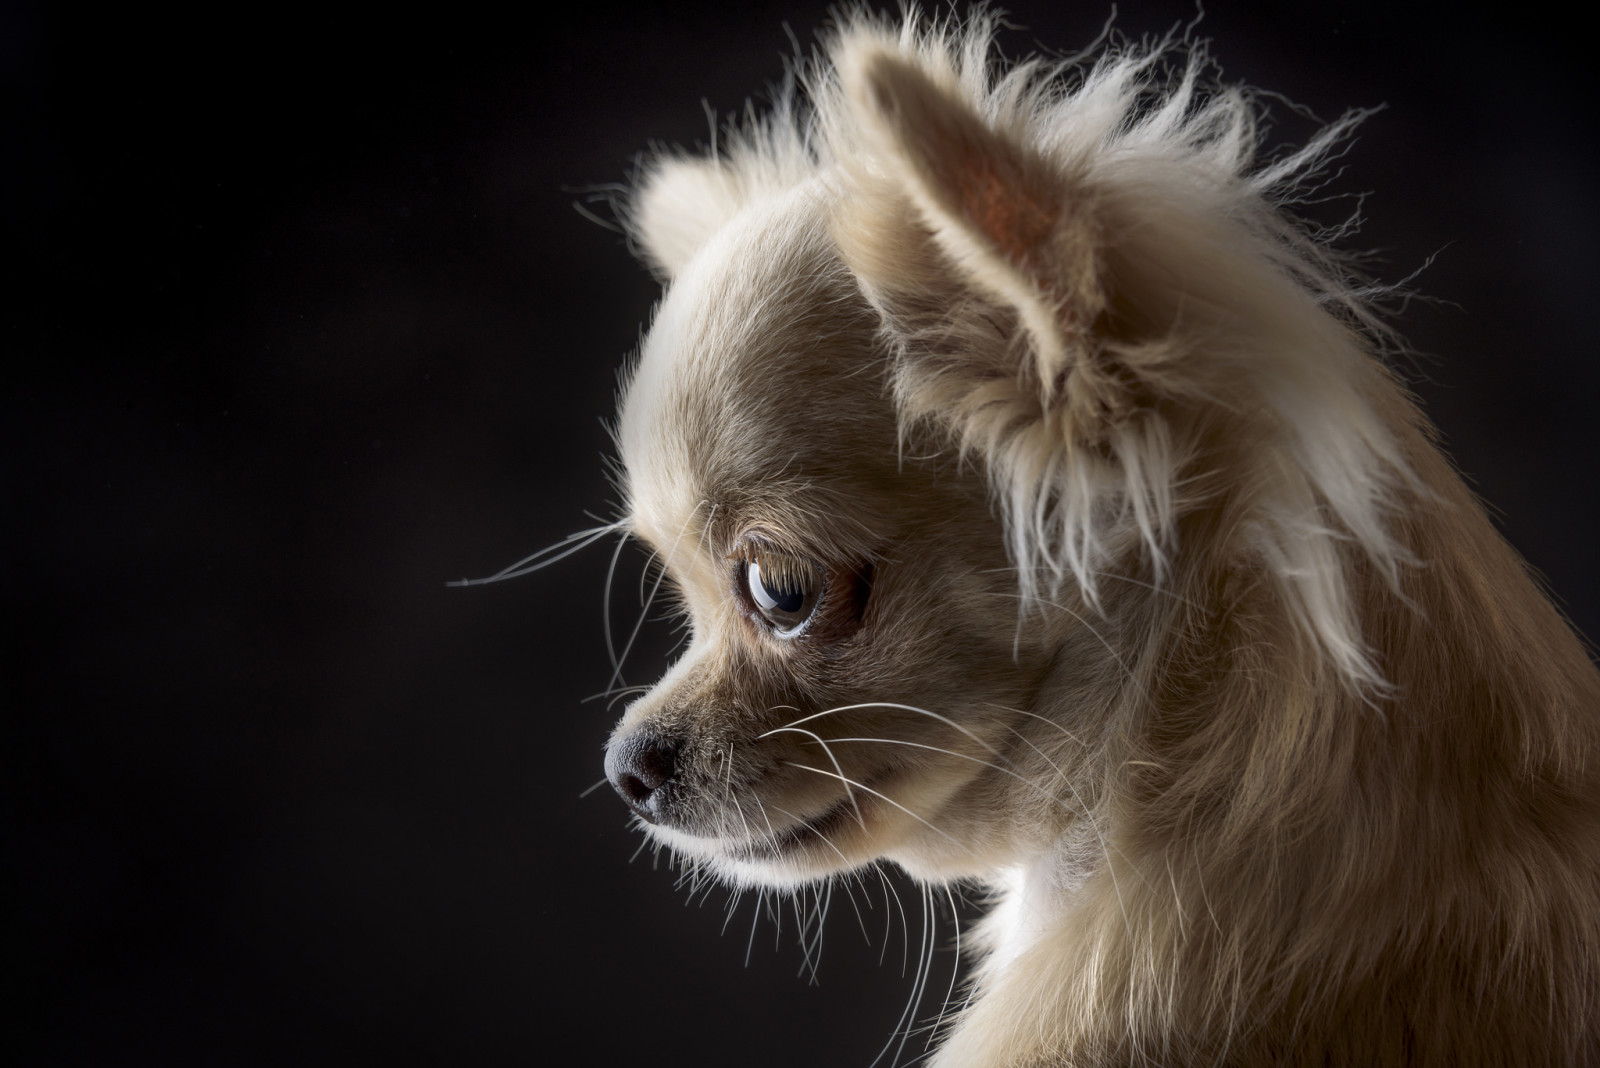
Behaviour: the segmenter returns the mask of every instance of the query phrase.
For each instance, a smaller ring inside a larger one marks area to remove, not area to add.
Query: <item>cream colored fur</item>
[[[949,1019],[937,1066],[1591,1064],[1600,1052],[1600,673],[1432,442],[1428,424],[1375,356],[1386,340],[1357,281],[1284,210],[1361,116],[1347,116],[1287,159],[1256,163],[1258,105],[1246,91],[1205,85],[1203,56],[1113,47],[1087,68],[995,63],[989,22],[895,24],[857,13],[781,95],[773,114],[732,129],[717,156],[661,155],[646,166],[628,217],[634,240],[668,286],[626,390],[618,429],[629,529],[655,551],[688,610],[693,636],[677,665],[623,715],[607,768],[660,843],[735,884],[793,887],[888,858],[922,881],[981,881],[999,896],[979,932],[972,999]],[[758,565],[810,575],[816,610],[790,637],[751,598]]]

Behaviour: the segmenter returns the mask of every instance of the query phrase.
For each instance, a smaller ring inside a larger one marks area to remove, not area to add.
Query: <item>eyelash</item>
[[[785,640],[797,638],[806,631],[819,612],[827,585],[825,573],[816,563],[806,558],[778,551],[758,542],[747,542],[737,551],[734,575],[735,591],[747,614],[767,628],[774,637]]]

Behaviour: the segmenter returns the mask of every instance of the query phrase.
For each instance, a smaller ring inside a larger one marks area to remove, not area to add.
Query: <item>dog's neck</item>
[[[982,969],[995,974],[1008,969],[1015,960],[1060,926],[1062,916],[1071,908],[1083,886],[1101,861],[1103,850],[1093,826],[1085,820],[1065,833],[1050,850],[1027,863],[999,870],[987,880],[996,902],[977,932],[979,946],[987,951]]]

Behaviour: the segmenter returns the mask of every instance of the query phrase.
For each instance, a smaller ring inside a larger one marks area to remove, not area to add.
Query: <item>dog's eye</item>
[[[743,562],[741,581],[745,592],[760,615],[772,626],[774,635],[781,638],[793,638],[802,631],[816,610],[823,584],[820,570],[809,561],[776,553],[763,551],[754,553]]]

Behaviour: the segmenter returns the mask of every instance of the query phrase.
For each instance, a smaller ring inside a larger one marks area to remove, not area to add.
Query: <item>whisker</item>
[[[612,589],[616,570],[623,549],[627,543],[627,538],[620,539],[610,559],[603,588],[602,601],[602,622],[608,658],[613,668],[613,675],[605,690],[612,689],[620,677],[621,663],[615,648],[611,618]]]
[[[892,738],[848,737],[831,739],[835,744],[843,742],[860,742],[890,745],[898,745],[927,750],[971,761],[1017,780],[1055,803],[1065,805],[1064,801],[1051,795],[1046,787],[1015,771],[964,753],[924,743]],[[1104,854],[1120,853],[1106,838],[1093,812],[1069,776],[1039,747],[1014,727],[1002,724],[1050,765],[1060,780],[1071,792],[1077,804],[1073,814],[1083,819],[1094,833]],[[1114,867],[1108,863],[1107,870],[1131,935],[1132,929]],[[1035,717],[1051,722],[1045,717]]]
[[[850,802],[858,823],[865,832],[867,828],[863,816],[853,793],[848,785],[849,781],[844,775],[842,768],[829,746],[822,738],[813,732],[791,726],[787,726],[774,729],[759,736],[758,740],[780,733],[789,732],[802,734],[816,741],[822,748],[837,772],[840,779],[847,783],[847,798]]]
[[[735,887],[731,891],[727,905],[727,910],[723,924],[719,934],[725,936],[728,927],[736,913],[739,904],[743,898],[744,892],[743,887]]]
[[[888,895],[892,894],[902,922],[902,963],[899,975],[904,978],[909,950],[909,932],[908,921],[903,904],[889,877],[884,872],[881,866],[876,866],[880,880],[886,891],[886,931],[884,939],[884,950],[886,950],[889,939],[889,923],[891,916],[888,906]],[[883,962],[883,953],[880,952],[880,967]]]
[[[1094,834],[1106,859],[1106,871],[1119,905],[1119,909],[1129,936],[1133,934],[1132,924],[1111,857],[1113,852],[1122,855],[1107,839],[1094,813],[1070,777],[1054,760],[1032,741],[1014,727],[1004,724],[1053,768],[1058,778],[1072,794],[1078,805],[1080,815]],[[1053,722],[1044,717],[1038,716],[1047,722]]]
[[[832,849],[844,863],[848,864],[849,860],[843,852],[825,835],[815,829],[808,820],[802,818],[791,812],[776,805],[770,805],[772,809],[795,820],[796,824],[804,827]]]
[[[1037,604],[1050,606],[1065,612],[1092,634],[1100,642],[1130,681],[1138,685],[1139,679],[1123,659],[1120,653],[1102,633],[1082,615],[1069,607],[1059,602],[1042,598],[1036,598]],[[1022,595],[1018,593],[991,591],[988,595],[1020,600]]]
[[[902,739],[861,736],[859,737],[844,737],[831,739],[833,743],[850,742],[872,743],[886,745],[897,745],[926,750],[966,760],[1025,782],[1032,782],[1024,776],[1010,769],[972,755],[930,744]]]
[[[638,636],[656,596],[665,580],[668,566],[690,524],[707,501],[702,498],[689,513],[661,563],[661,568],[628,638],[620,656],[613,659],[613,675],[607,684],[608,688],[615,686],[621,677],[622,668]],[[606,603],[609,610],[610,598],[610,583],[608,579],[606,591]],[[661,557],[653,551],[646,567],[647,572],[651,562]],[[608,622],[607,633],[609,641],[610,631]],[[641,590],[643,585],[643,572],[641,578]]]
[[[925,1045],[925,1050],[930,1049],[933,1040],[942,1026],[954,998],[954,994],[961,967],[961,926],[959,914],[950,885],[946,883],[944,888],[950,908],[955,935],[955,958],[949,985],[945,998],[933,1027],[930,1030],[928,1041]]]
[[[943,723],[967,737],[997,757],[1004,759],[1003,755],[991,745],[980,738],[969,729],[945,716],[920,707],[894,702],[873,701],[834,707],[789,722],[785,727],[791,728],[803,723],[838,713],[869,708],[888,708],[914,712]]]
[[[753,949],[754,938],[765,903],[766,890],[758,888],[757,897],[744,963],[745,968],[748,969]]]
[[[1047,716],[1027,710],[1014,708],[1007,706],[1000,706],[1005,712],[1026,716],[1041,721],[1054,728],[1060,733],[1081,747],[1088,748],[1089,743],[1085,742],[1074,733],[1055,720]]]
[[[659,845],[649,838],[645,838],[630,856],[628,863],[633,863],[637,858],[647,847],[653,846],[657,847],[653,851],[654,855],[659,857]]]
[[[870,946],[870,936],[866,929],[864,918],[861,913],[859,905],[850,886],[852,879],[860,883],[860,875],[855,870],[843,873],[842,885],[856,917],[866,945]],[[866,889],[862,883],[864,894]]]
[[[919,959],[908,1001],[890,1036],[889,1040],[868,1068],[874,1068],[888,1050],[897,1033],[900,1039],[888,1068],[895,1068],[912,1032],[914,1020],[924,994],[928,970],[931,966],[931,946],[934,933],[930,904],[930,894],[927,886],[922,886],[920,895],[923,905],[922,930],[919,936]]]
[[[1131,576],[1109,571],[1092,570],[1088,572],[1098,578],[1106,578],[1118,580],[1141,587],[1195,609],[1205,610],[1201,603],[1185,597],[1170,589],[1155,583],[1148,582]]]
[[[650,591],[649,598],[641,608],[640,612],[619,657],[614,664],[613,674],[608,683],[608,688],[616,685],[621,679],[622,668],[643,626],[651,605],[665,578],[666,572],[664,567],[658,572],[655,582]]]
[[[450,588],[458,588],[484,585],[521,577],[539,570],[578,552],[608,535],[626,528],[626,520],[619,521],[567,535],[561,540],[534,553],[490,576],[447,581],[445,585]]]
[[[927,750],[970,761],[1018,780],[1037,792],[1049,797],[1049,791],[1028,777],[1013,770],[961,752],[929,744],[900,739],[868,737],[846,737],[832,739],[833,743],[858,742],[887,745],[898,745]],[[1068,777],[1046,754],[1013,727],[1005,725],[1050,764],[1079,801],[1079,810],[1074,814],[1087,815],[1088,810]]]
[[[785,762],[786,766],[808,771],[838,779],[847,784],[864,791],[895,807],[969,854],[975,856],[969,848],[919,815],[880,792],[836,773],[792,762]]]
[[[752,840],[756,837],[751,830],[745,816],[743,808],[731,786],[731,776],[734,754],[732,742],[730,743],[723,756],[724,776],[723,788],[725,797],[733,803],[736,814],[744,828],[746,840]]]
[[[1152,592],[1197,609],[1203,609],[1203,605],[1186,597],[1167,587],[1157,583],[1153,583],[1114,571],[1100,569],[1088,568],[1085,573],[1094,577],[1121,581],[1144,588]],[[986,568],[977,570],[979,574],[1017,574],[1021,569],[1013,566],[1001,568]],[[1030,570],[1053,575],[1053,569],[1046,567],[1036,567]]]
[[[584,704],[603,699],[607,700],[607,709],[609,710],[617,699],[638,693],[646,692],[652,688],[650,685],[629,685],[601,691],[580,699],[579,703]]]

